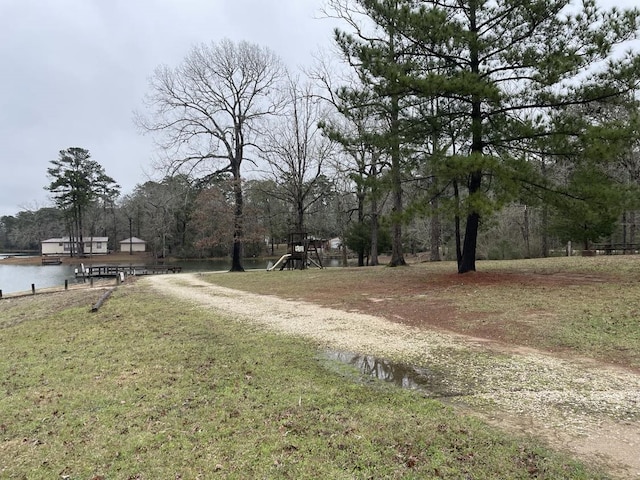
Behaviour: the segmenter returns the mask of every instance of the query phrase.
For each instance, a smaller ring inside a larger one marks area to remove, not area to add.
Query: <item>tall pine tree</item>
[[[57,206],[68,215],[70,222],[70,242],[75,242],[76,246],[70,251],[73,256],[74,250],[80,255],[84,255],[84,217],[86,209],[98,198],[113,200],[119,195],[120,188],[110,176],[106,175],[103,167],[97,162],[92,160],[88,150],[76,147],[73,147],[60,151],[58,159],[50,162],[52,166],[46,170],[52,181],[46,188],[52,193]]]
[[[413,119],[416,125],[457,124],[456,143],[442,160],[440,171],[449,173],[450,177],[439,180],[460,186],[466,218],[463,243],[458,262],[458,272],[463,273],[475,270],[477,238],[482,216],[517,196],[521,185],[530,181],[531,168],[527,161],[534,145],[544,144],[544,154],[555,155],[549,149],[561,136],[569,140],[581,135],[596,135],[603,144],[609,140],[604,123],[597,129],[586,128],[578,122],[563,122],[561,128],[551,118],[562,118],[563,112],[576,105],[615,103],[636,89],[640,75],[640,56],[630,53],[620,55],[616,47],[637,36],[640,14],[638,10],[600,10],[594,0],[584,0],[581,5],[572,5],[569,0],[355,0],[375,25],[385,18],[393,19],[394,37],[400,39],[405,57],[400,65],[390,57],[387,65],[376,61],[377,77],[394,78],[395,90],[383,92],[391,106],[398,95],[411,95],[426,101],[436,99],[445,107],[436,112],[439,121],[420,115]],[[367,50],[348,50],[365,65],[388,54],[386,49],[375,50],[375,45]],[[435,132],[424,132],[426,142]],[[540,142],[553,136],[554,142]]]

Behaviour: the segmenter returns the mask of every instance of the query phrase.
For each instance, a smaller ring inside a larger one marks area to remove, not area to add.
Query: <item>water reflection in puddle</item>
[[[445,380],[443,375],[427,368],[403,364],[372,356],[336,351],[327,351],[323,354],[327,359],[338,361],[355,367],[364,375],[391,383],[399,387],[409,389],[417,389],[429,397],[449,397],[463,395],[463,393],[452,390]]]

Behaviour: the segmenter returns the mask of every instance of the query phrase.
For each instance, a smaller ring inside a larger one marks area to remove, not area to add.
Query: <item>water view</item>
[[[73,266],[65,265],[38,266],[36,265],[4,265],[0,263],[0,290],[5,294],[31,290],[32,283],[36,289],[60,286],[64,286],[65,280],[69,280],[70,283],[76,281]]]
[[[32,285],[35,285],[36,290],[53,287],[63,287],[66,279],[70,284],[83,281],[75,278],[75,269],[80,267],[80,262],[73,265],[11,265],[3,264],[1,259],[14,254],[0,254],[0,289],[3,295],[13,293],[31,291]],[[170,264],[180,266],[183,272],[214,271],[227,271],[232,264],[230,260],[195,260],[174,262]],[[268,261],[264,259],[248,258],[243,261],[243,268],[248,269],[267,269]]]

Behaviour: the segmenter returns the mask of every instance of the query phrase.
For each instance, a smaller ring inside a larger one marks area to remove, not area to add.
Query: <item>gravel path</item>
[[[273,296],[257,295],[212,285],[196,274],[151,276],[144,280],[165,294],[170,294],[241,320],[261,325],[280,332],[310,339],[327,348],[393,359],[434,369],[444,374],[448,390],[456,394],[451,401],[457,408],[480,416],[491,423],[518,433],[531,434],[541,437],[557,448],[567,449],[587,461],[602,463],[613,474],[621,478],[640,479],[640,375],[603,365],[587,359],[563,359],[532,350],[507,350],[478,339],[412,328],[374,316],[337,310],[308,303],[288,301]]]

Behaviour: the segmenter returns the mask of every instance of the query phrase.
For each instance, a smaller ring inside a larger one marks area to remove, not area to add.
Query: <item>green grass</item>
[[[297,339],[273,334],[152,293],[140,285],[121,287],[97,313],[88,313],[97,293],[72,292],[0,301],[0,479],[66,479],[339,478],[507,478],[588,479],[606,477],[529,440],[509,436],[416,393],[369,382],[357,382],[320,362],[314,346]]]

